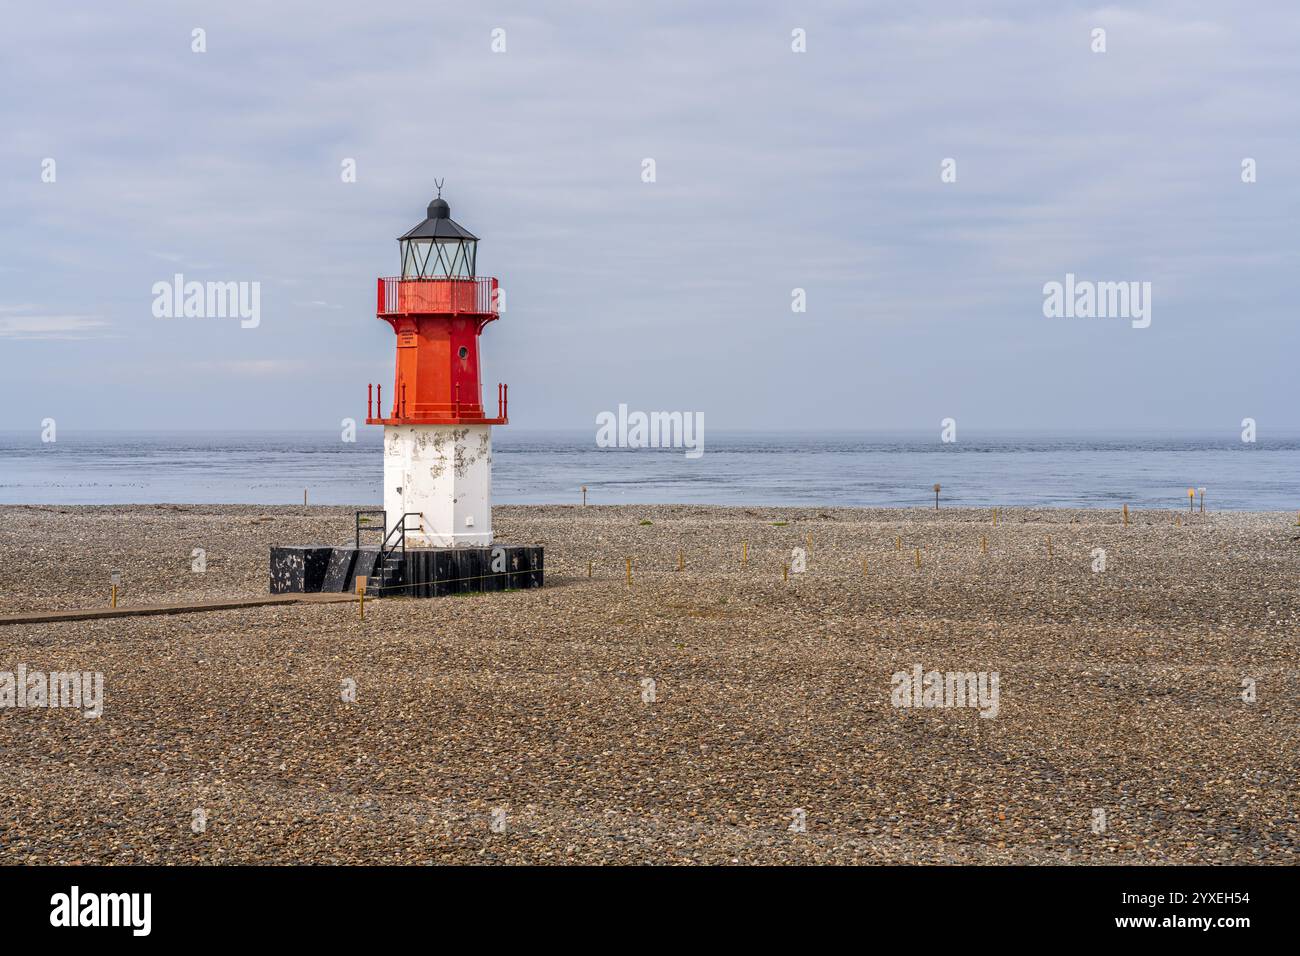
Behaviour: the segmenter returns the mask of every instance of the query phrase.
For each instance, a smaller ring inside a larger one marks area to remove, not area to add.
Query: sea
[[[937,433],[729,432],[707,433],[703,454],[689,458],[683,449],[597,448],[594,431],[528,431],[506,427],[494,431],[493,500],[503,504],[581,503],[584,485],[591,504],[680,503],[761,506],[933,507],[935,483],[941,485],[940,504],[965,507],[1184,508],[1189,488],[1204,489],[1207,510],[1300,510],[1300,433],[1242,442],[1236,431],[1218,435],[1127,434],[963,433],[959,441],[944,444]],[[311,504],[380,506],[382,458],[378,429],[358,429],[355,441],[344,441],[340,431],[78,432],[60,429],[51,443],[36,430],[0,432],[0,504],[108,504],[179,503],[302,504],[304,489]]]

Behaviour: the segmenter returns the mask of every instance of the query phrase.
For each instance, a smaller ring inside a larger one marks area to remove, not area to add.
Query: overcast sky
[[[35,430],[49,416],[62,428],[337,428],[342,417],[363,417],[367,382],[392,382],[394,333],[374,316],[375,277],[398,272],[397,236],[419,221],[440,177],[455,220],[480,236],[479,273],[501,277],[509,311],[483,334],[483,381],[510,383],[512,428],[591,428],[602,409],[703,411],[710,429],[936,429],[946,416],[967,430],[1163,428],[1235,433],[1247,415],[1267,431],[1299,426],[1296,278],[1300,270],[1300,4],[1266,3],[664,3],[625,5],[570,3],[45,3],[8,6],[1,41],[0,428]],[[260,282],[260,326],[220,318],[156,319],[151,286],[182,272],[187,280]],[[1151,320],[1045,317],[1043,286],[1069,273],[1086,280],[1151,282]],[[806,289],[807,312],[792,312],[793,289]],[[192,52],[194,28],[206,31],[206,53]],[[1256,161],[1257,182],[1241,181],[1245,158]],[[956,182],[941,181],[944,159],[956,160]],[[806,53],[792,51],[794,30],[806,30]],[[655,182],[643,182],[643,159],[655,160]],[[356,160],[356,183],[341,177],[346,159]]]

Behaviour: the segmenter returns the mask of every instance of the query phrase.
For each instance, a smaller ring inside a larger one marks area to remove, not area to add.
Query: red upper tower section
[[[498,280],[475,275],[477,237],[450,219],[449,205],[439,197],[429,204],[427,218],[400,237],[402,276],[377,280],[377,316],[390,324],[397,335],[395,380],[386,417],[383,413],[383,386],[370,388],[367,424],[505,424],[507,420],[507,386],[499,385],[497,417],[487,419],[483,403],[478,343],[483,328],[498,317]]]

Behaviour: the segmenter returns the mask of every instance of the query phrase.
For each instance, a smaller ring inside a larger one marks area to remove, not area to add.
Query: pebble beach
[[[1294,864],[1300,861],[1299,527],[1294,513],[1153,511],[1012,509],[853,509],[555,505],[495,507],[492,520],[499,541],[546,546],[543,590],[366,602],[364,620],[356,603],[262,607],[193,614],[0,626],[0,670],[102,672],[103,715],[36,707],[0,708],[0,862],[7,864],[497,863],[660,864]],[[209,505],[64,506],[0,506],[1,613],[107,606],[111,571],[122,572],[121,605],[265,596],[271,545],[351,542],[354,508]],[[920,670],[998,675],[996,714],[959,706],[898,706],[895,675]]]

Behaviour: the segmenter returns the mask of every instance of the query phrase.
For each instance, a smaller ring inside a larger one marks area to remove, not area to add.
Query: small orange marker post
[[[917,547],[915,550],[915,566],[918,570],[922,565],[921,556],[921,550]]]
[[[987,540],[987,536],[981,536],[981,551],[984,555],[988,553]]]
[[[1129,512],[1128,505],[1124,503],[1122,512],[1123,518],[1123,524],[1126,528],[1129,524]]]
[[[364,614],[365,596],[367,588],[368,578],[364,576],[357,575],[355,579],[356,592],[359,599],[359,616],[364,621]]]
[[[1194,509],[1195,490],[1189,487],[1187,491],[1189,507],[1189,513],[1191,513]]]
[[[680,573],[684,568],[684,561],[683,552],[679,550],[678,557],[678,567],[677,569]]]
[[[789,568],[788,564],[783,564],[783,582],[788,583],[788,578]]]
[[[895,551],[902,551],[901,540],[901,536],[897,536],[896,539]]]
[[[747,564],[748,545],[747,541],[742,542],[742,566]]]

